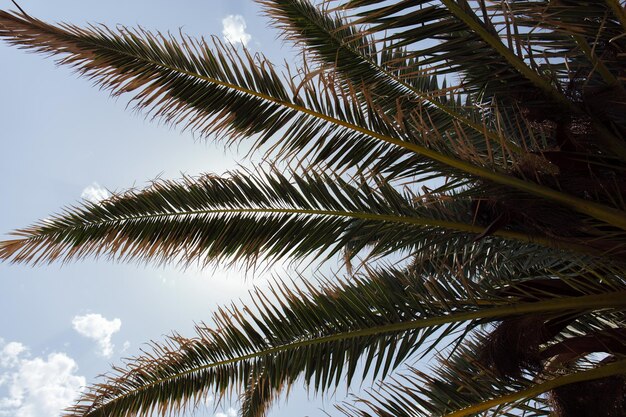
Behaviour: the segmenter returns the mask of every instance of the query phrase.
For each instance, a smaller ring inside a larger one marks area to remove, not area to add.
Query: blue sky
[[[0,264],[0,416],[31,417],[56,417],[79,388],[125,356],[138,354],[144,342],[161,339],[173,330],[191,336],[194,322],[209,321],[211,311],[231,300],[245,297],[254,284],[263,286],[266,278],[231,270],[188,271],[145,265],[122,265],[101,260],[33,267]],[[176,178],[208,172],[221,173],[234,167],[245,155],[151,121],[127,108],[125,98],[113,99],[64,67],[56,68],[53,60],[0,44],[0,118],[3,150],[0,154],[0,233],[8,232],[60,211],[61,207],[131,187],[142,187],[155,178]],[[181,30],[194,36],[214,34],[235,42],[243,40],[252,51],[262,51],[275,62],[291,58],[296,51],[276,40],[278,32],[270,28],[252,0],[197,0],[69,1],[30,0],[21,2],[28,13],[47,21],[137,26],[152,30]],[[271,411],[270,416],[322,416],[323,400],[309,401],[306,393],[296,390],[287,403]],[[224,417],[232,414],[227,405],[222,409],[200,410],[194,415]],[[11,2],[2,0],[0,8],[13,9]],[[332,398],[325,409],[332,413]]]

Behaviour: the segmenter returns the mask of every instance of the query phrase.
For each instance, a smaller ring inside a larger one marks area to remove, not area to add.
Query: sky
[[[63,265],[57,264],[33,267],[0,263],[0,417],[56,417],[95,376],[108,371],[111,364],[119,364],[121,358],[138,354],[146,341],[161,340],[173,330],[192,337],[194,323],[210,320],[211,312],[231,300],[246,299],[249,289],[266,284],[268,274],[257,276],[237,270],[191,270],[90,260]],[[57,67],[53,60],[0,43],[0,137],[2,144],[0,164],[0,235],[28,225],[85,199],[94,201],[128,188],[145,186],[155,178],[173,179],[207,172],[221,173],[234,168],[244,157],[244,149],[225,150],[222,146],[149,120],[127,108],[124,98],[114,99],[65,67]],[[111,0],[107,1],[24,0],[19,3],[31,15],[50,22],[95,23],[143,27],[150,30],[179,31],[193,36],[212,35],[265,54],[274,61],[293,60],[296,51],[277,40],[278,34],[259,13],[258,7],[252,0]],[[311,399],[303,390],[295,390],[286,404],[282,402],[269,413],[270,417],[338,415],[332,408],[333,398]],[[199,409],[194,416],[233,417],[235,411],[228,403],[215,409],[209,397],[206,409]],[[9,0],[0,0],[0,8],[14,9]],[[341,389],[335,396],[340,400],[344,397]],[[285,274],[279,267],[271,273]]]

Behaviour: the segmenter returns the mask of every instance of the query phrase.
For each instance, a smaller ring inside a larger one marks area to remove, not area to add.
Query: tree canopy
[[[247,141],[269,161],[257,167],[178,180],[158,180],[146,189],[120,193],[100,203],[86,203],[14,232],[14,238],[0,243],[0,258],[11,262],[37,264],[93,257],[184,266],[268,262],[342,256],[354,272],[293,284],[291,276],[254,295],[254,306],[232,305],[218,310],[211,325],[198,325],[195,337],[174,336],[118,368],[91,387],[65,415],[73,417],[166,415],[191,409],[207,395],[239,395],[242,417],[264,417],[275,398],[299,382],[320,393],[359,377],[385,380],[364,397],[338,407],[350,416],[440,416],[499,415],[622,416],[626,410],[626,333],[624,310],[626,303],[626,95],[625,90],[626,12],[622,1],[360,0],[345,1],[259,0],[272,23],[304,53],[299,67],[280,69],[260,55],[220,42],[126,28],[45,23],[23,12],[0,12],[0,37],[15,46],[54,56],[114,95],[125,95],[145,114],[208,138],[235,144]],[[410,365],[434,355],[430,371]]]

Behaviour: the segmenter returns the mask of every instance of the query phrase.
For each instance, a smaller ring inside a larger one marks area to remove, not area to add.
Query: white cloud
[[[0,415],[18,417],[58,417],[61,411],[72,404],[77,396],[86,384],[85,378],[75,374],[78,368],[75,361],[64,353],[50,353],[47,358],[37,357],[30,359],[27,354],[27,348],[19,342],[12,342],[3,346],[0,352],[0,385],[8,385],[7,397],[0,397]]]
[[[245,46],[251,39],[251,35],[245,32],[247,26],[244,19],[242,15],[229,15],[222,19],[223,28],[222,32],[225,39],[232,44],[241,43]]]
[[[224,413],[220,412],[216,413],[214,417],[235,417],[237,416],[237,412],[234,408],[230,408]]]
[[[81,198],[85,199],[93,203],[97,203],[110,197],[110,193],[104,188],[100,186],[97,182],[93,182],[92,184],[83,189],[81,194]]]
[[[0,367],[12,367],[17,365],[19,361],[19,356],[27,350],[25,346],[18,342],[10,342],[4,346],[0,352]]]
[[[88,314],[81,316],[75,316],[72,321],[73,328],[81,335],[96,341],[99,347],[99,351],[98,353],[105,357],[110,357],[113,353],[114,346],[111,342],[112,335],[120,330],[122,323],[120,319],[116,318],[112,320],[108,320],[99,314]]]

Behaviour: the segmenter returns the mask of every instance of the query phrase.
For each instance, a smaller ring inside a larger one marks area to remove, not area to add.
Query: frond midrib
[[[95,221],[84,221],[77,225],[65,225],[59,228],[66,230],[79,229],[83,227],[102,226],[113,223],[129,221],[137,221],[145,219],[184,216],[195,216],[217,214],[276,214],[299,215],[313,215],[350,218],[383,222],[389,222],[428,227],[436,227],[454,231],[467,232],[479,235],[485,231],[485,227],[459,222],[431,218],[402,216],[353,211],[340,211],[316,209],[276,208],[225,208],[223,209],[213,209],[134,215]],[[557,249],[570,250],[574,252],[601,255],[596,251],[585,245],[509,230],[499,230],[493,231],[493,235],[505,239]],[[45,238],[46,234],[41,233],[34,236],[25,238],[25,240],[35,240]]]

